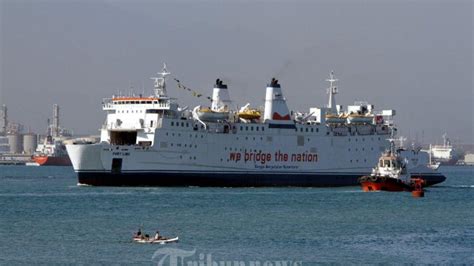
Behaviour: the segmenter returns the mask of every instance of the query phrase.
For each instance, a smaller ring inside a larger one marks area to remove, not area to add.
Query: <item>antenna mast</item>
[[[157,74],[162,76],[160,77],[153,77],[150,79],[154,80],[154,86],[155,96],[158,97],[167,97],[166,85],[165,78],[172,73],[168,72],[166,65],[164,62],[162,72],[158,72]]]
[[[336,85],[335,87],[335,82],[339,81],[336,79],[334,75],[334,71],[331,71],[329,79],[326,79],[326,81],[330,82],[330,86],[327,90],[327,91],[329,95],[329,99],[328,106],[326,107],[330,108],[332,113],[336,113],[337,112],[336,107],[335,94],[339,93],[338,92]]]

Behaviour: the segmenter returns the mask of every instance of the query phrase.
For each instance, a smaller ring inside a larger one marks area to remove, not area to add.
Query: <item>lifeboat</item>
[[[259,119],[261,116],[261,112],[258,110],[254,109],[250,109],[243,112],[239,112],[238,114],[239,118],[251,120],[255,119]]]
[[[250,120],[259,119],[261,116],[261,111],[257,109],[253,108],[249,108],[250,104],[248,104],[246,105],[240,109],[240,110],[237,114],[239,118]]]
[[[374,117],[373,115],[369,114],[349,114],[347,118],[348,122],[352,124],[369,124],[373,123]]]
[[[214,122],[220,120],[225,120],[229,118],[229,111],[224,110],[220,111],[211,110],[211,109],[207,107],[203,108],[199,106],[197,106],[194,110],[194,112],[200,120],[208,122]]]
[[[326,122],[330,124],[342,124],[346,122],[347,118],[348,117],[344,114],[336,115],[338,114],[326,114]]]

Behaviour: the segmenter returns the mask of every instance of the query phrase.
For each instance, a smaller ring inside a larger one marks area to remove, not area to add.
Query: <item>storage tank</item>
[[[5,134],[7,130],[8,122],[7,108],[5,104],[3,104],[1,108],[1,127],[0,132],[1,134]]]
[[[464,160],[466,165],[474,165],[474,154],[469,154],[469,153],[465,155]]]
[[[10,151],[10,147],[8,143],[8,138],[3,136],[0,136],[0,154],[9,153]]]
[[[28,133],[30,134],[25,134],[23,137],[23,150],[25,154],[32,154],[36,151],[37,145],[37,136],[36,134]]]
[[[7,134],[8,141],[10,148],[10,153],[14,154],[18,154],[22,153],[23,149],[22,144],[23,139],[21,135],[17,134],[9,134],[8,136]]]

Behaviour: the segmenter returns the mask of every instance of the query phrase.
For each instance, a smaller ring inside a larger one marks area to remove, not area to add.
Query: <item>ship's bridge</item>
[[[177,102],[176,98],[163,97],[157,98],[159,97],[126,97],[118,96],[120,97],[107,98],[103,99],[103,110],[108,111],[117,110],[117,109],[133,107],[139,107],[147,109],[164,110],[169,110],[176,106]]]
[[[148,128],[152,128],[161,127],[161,120],[165,117],[175,117],[178,109],[178,105],[175,98],[153,96],[147,97],[130,97],[115,97],[103,100],[103,108],[107,113],[107,118],[103,127],[103,129],[112,130],[142,130]]]
[[[167,96],[165,78],[169,73],[164,65],[162,72],[158,73],[162,77],[151,77],[154,81],[154,94],[145,98],[141,94],[137,96],[133,94],[126,96],[113,96],[110,98],[103,99],[103,109],[107,114],[107,118],[101,129],[101,141],[105,141],[117,145],[152,145],[154,137],[154,132],[156,128],[160,128],[164,118],[174,118],[178,116],[180,111],[176,98],[172,98]]]

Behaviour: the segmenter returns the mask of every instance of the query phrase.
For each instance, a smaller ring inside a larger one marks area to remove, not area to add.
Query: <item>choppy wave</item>
[[[363,235],[347,237],[343,236],[337,237],[327,237],[322,241],[323,245],[340,245],[337,243],[343,243],[343,245],[355,250],[359,250],[367,255],[373,255],[377,254],[383,256],[394,257],[401,256],[410,261],[416,262],[421,261],[425,263],[438,263],[442,262],[446,263],[452,261],[446,254],[465,254],[469,251],[467,247],[469,242],[473,241],[474,231],[470,230],[435,230],[432,232],[397,234],[389,236],[381,236],[380,234],[370,235]],[[444,250],[444,253],[440,253],[439,250]]]
[[[133,193],[131,192],[68,192],[70,193],[67,192],[63,193],[0,193],[0,197],[75,197],[79,197],[86,196],[84,197],[93,196],[104,196],[125,195],[129,195]]]
[[[32,179],[49,179],[60,178],[64,178],[64,176],[47,175],[29,176],[13,176],[7,175],[0,178],[7,179],[15,179],[19,180]]]
[[[439,188],[464,188],[462,189],[467,188],[474,188],[474,185],[442,185],[438,186],[435,187]]]

